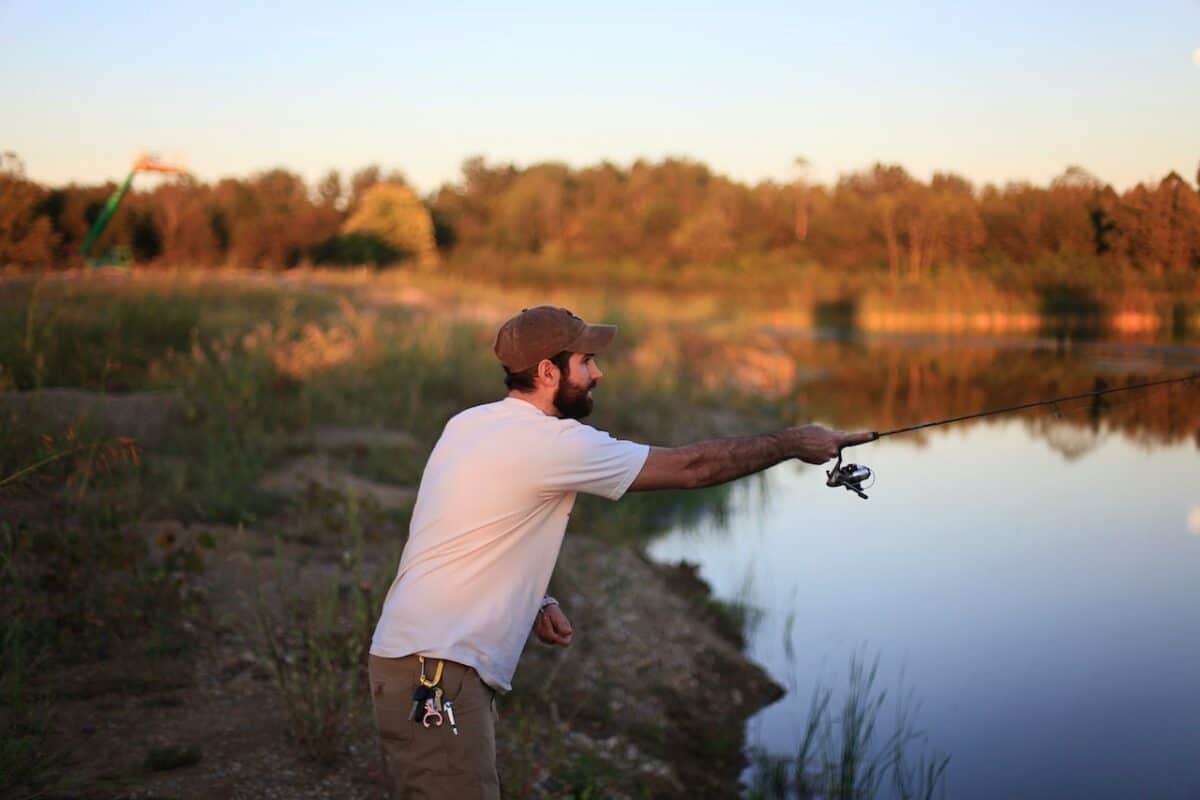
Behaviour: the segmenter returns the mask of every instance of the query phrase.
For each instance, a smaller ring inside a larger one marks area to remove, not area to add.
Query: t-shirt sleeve
[[[545,450],[545,483],[551,490],[582,492],[616,500],[626,492],[645,464],[650,449],[648,445],[617,439],[606,433],[576,422],[559,431],[552,445]]]

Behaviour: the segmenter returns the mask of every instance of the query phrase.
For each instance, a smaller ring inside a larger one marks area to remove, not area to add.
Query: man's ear
[[[544,359],[538,363],[536,374],[539,380],[544,383],[556,386],[561,379],[561,372],[557,366],[549,359]]]

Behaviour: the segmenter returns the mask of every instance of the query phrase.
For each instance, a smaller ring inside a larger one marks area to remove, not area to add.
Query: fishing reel
[[[863,499],[868,499],[868,495],[863,490],[862,484],[871,478],[873,473],[869,467],[852,463],[842,465],[842,453],[839,449],[837,460],[833,468],[827,472],[827,486],[835,488],[841,486],[854,493]]]

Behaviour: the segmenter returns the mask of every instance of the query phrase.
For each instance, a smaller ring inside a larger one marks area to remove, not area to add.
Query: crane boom
[[[154,172],[172,174],[186,174],[187,170],[182,167],[163,162],[148,154],[142,154],[135,161],[128,175],[122,183],[107,199],[100,213],[90,228],[81,245],[80,252],[81,256],[86,259],[93,244],[104,230],[130,188],[135,175],[140,172]],[[100,266],[99,259],[93,265]]]

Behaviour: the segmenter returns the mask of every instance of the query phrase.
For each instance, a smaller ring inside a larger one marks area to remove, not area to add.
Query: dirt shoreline
[[[738,776],[744,767],[744,720],[784,692],[720,630],[707,589],[687,567],[656,565],[634,549],[573,533],[566,538],[552,585],[577,630],[575,644],[565,651],[530,640],[514,681],[514,691],[499,700],[498,758],[502,781],[520,797],[564,797],[585,786],[600,787],[603,797],[733,797],[739,794]],[[280,550],[267,534],[242,528],[165,522],[150,526],[146,535],[183,540],[207,535],[216,542],[201,581],[211,609],[191,652],[175,659],[136,663],[119,660],[73,667],[59,676],[66,690],[56,712],[53,738],[68,753],[64,780],[44,798],[384,798],[368,696],[357,707],[343,757],[326,767],[306,761],[290,741],[287,722],[249,626],[255,585],[270,594],[263,575],[283,564],[290,585],[317,586],[338,572],[337,553],[316,544],[292,544]],[[151,753],[174,753],[177,764],[151,766]]]

